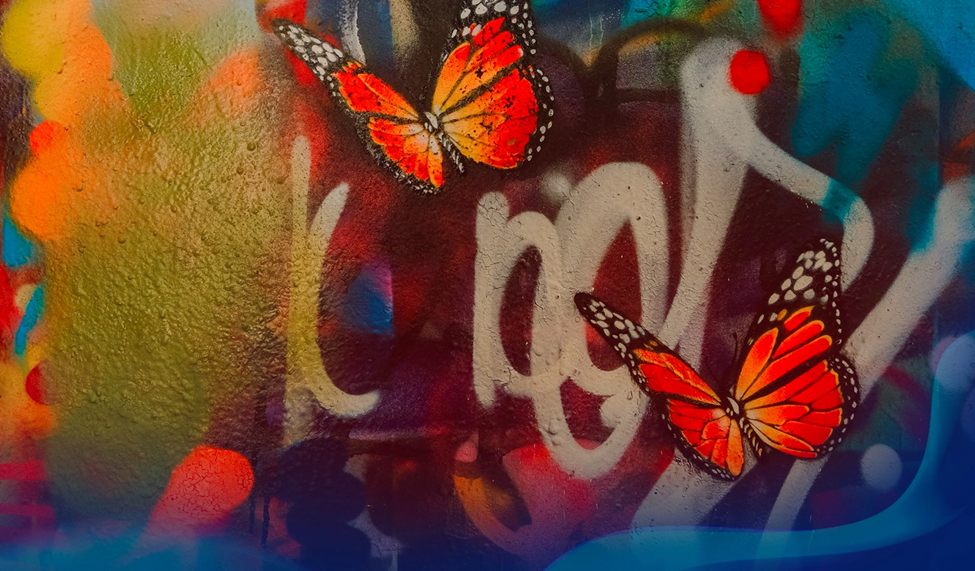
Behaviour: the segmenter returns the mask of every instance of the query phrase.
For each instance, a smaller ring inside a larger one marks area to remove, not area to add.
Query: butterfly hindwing
[[[662,416],[685,454],[716,476],[731,480],[740,475],[744,464],[744,449],[740,425],[721,406],[709,406],[703,403],[685,401],[669,395],[666,399],[666,411]]]
[[[797,457],[811,459],[830,452],[840,443],[857,406],[858,387],[853,366],[842,355],[832,355],[804,368],[802,373],[773,391],[744,403],[745,426],[759,451],[769,447]]]
[[[320,82],[327,87],[334,101],[354,119],[360,136],[375,159],[389,169],[399,179],[416,189],[425,192],[437,192],[443,183],[444,165],[442,145],[434,135],[427,118],[420,115],[399,93],[378,77],[368,72],[364,65],[346,54],[342,50],[319,38],[303,27],[284,19],[275,19],[271,26],[291,52],[305,63]]]

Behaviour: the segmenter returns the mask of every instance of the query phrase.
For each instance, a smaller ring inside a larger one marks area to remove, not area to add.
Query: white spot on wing
[[[810,286],[813,280],[811,276],[805,275],[795,281],[794,289],[798,291],[804,290]]]

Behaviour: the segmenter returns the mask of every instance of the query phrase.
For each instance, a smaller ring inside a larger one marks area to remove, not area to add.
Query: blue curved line
[[[921,465],[913,482],[897,501],[881,513],[856,523],[826,529],[795,531],[768,531],[749,529],[690,527],[643,528],[614,534],[585,543],[565,554],[547,569],[554,571],[605,568],[621,568],[625,565],[673,570],[688,569],[705,565],[753,560],[786,559],[844,554],[886,547],[929,533],[949,522],[972,504],[972,498],[954,498],[950,505],[938,492],[939,470],[975,374],[975,330],[956,340],[945,352],[938,365],[932,390],[932,405],[929,437]]]
[[[25,309],[25,313],[19,325],[14,338],[14,353],[19,357],[23,358],[25,355],[28,335],[38,323],[42,314],[44,305],[44,286],[38,286],[35,290]]]

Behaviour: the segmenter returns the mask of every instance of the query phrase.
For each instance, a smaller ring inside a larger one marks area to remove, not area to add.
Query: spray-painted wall
[[[425,0],[10,0],[0,2],[3,217],[0,289],[0,563],[60,568],[411,569],[678,568],[799,556],[806,569],[892,560],[953,565],[964,557],[975,428],[975,271],[970,254],[975,235],[975,7],[966,0]]]

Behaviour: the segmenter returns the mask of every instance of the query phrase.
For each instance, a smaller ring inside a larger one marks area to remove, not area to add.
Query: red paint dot
[[[34,155],[39,155],[53,144],[56,138],[59,135],[58,130],[63,132],[64,127],[58,123],[51,121],[43,121],[32,130],[29,138],[29,142],[31,150]]]
[[[781,37],[788,36],[795,32],[798,28],[801,22],[802,10],[802,0],[758,0],[759,8],[767,27],[775,34]]]
[[[56,404],[50,393],[48,383],[41,371],[41,366],[37,365],[28,374],[25,380],[25,389],[28,396],[36,402],[43,405],[49,405]]]
[[[771,78],[767,61],[762,53],[745,50],[741,50],[734,55],[730,63],[729,78],[731,85],[739,92],[748,95],[758,94],[769,85]]]

